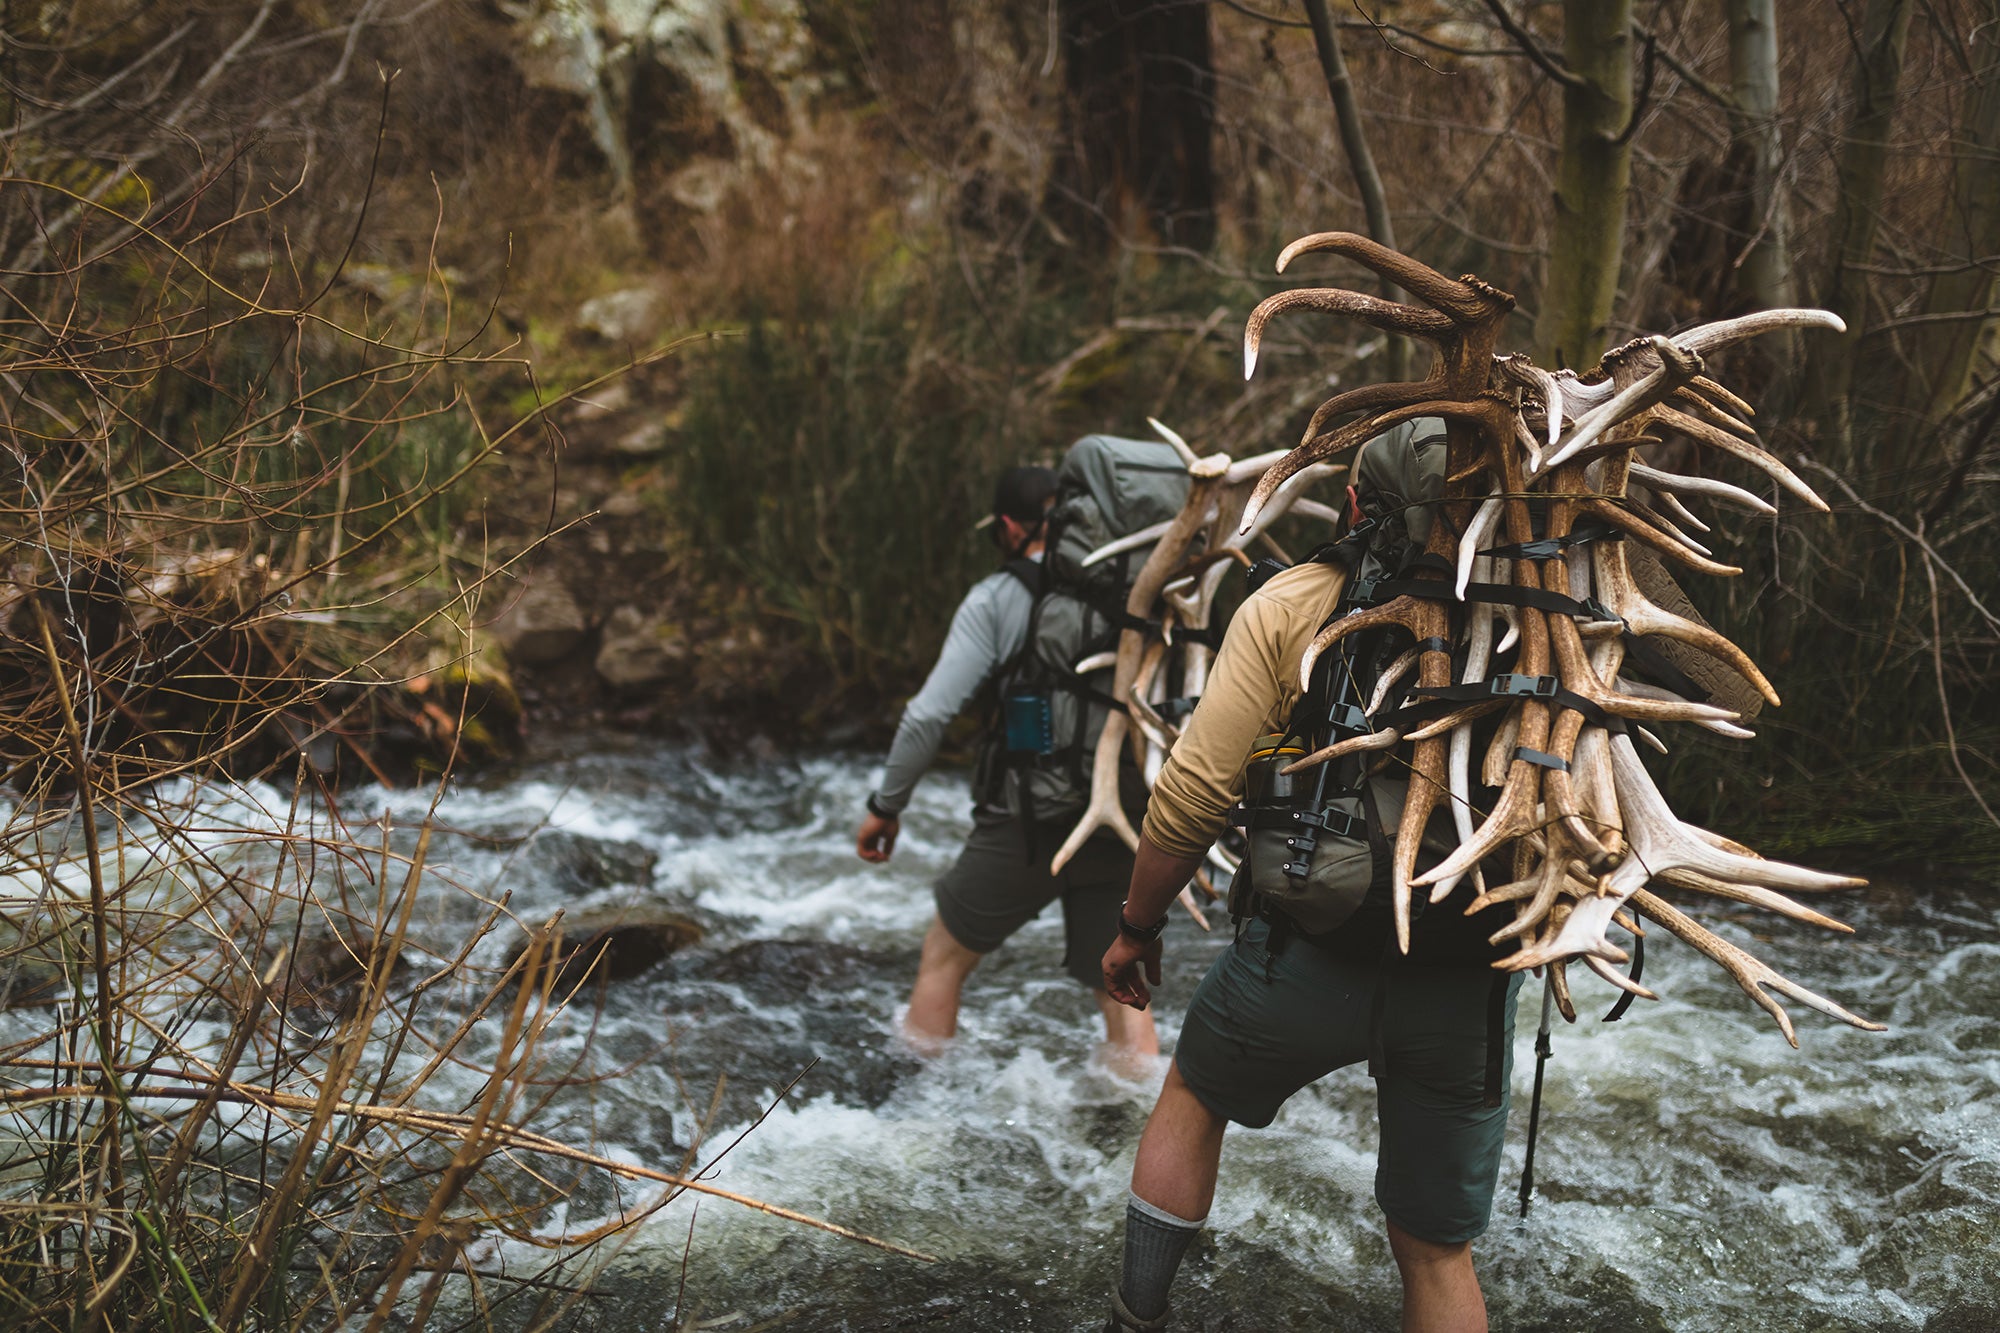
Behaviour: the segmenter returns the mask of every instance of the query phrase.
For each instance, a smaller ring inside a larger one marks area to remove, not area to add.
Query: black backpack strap
[[[1047,590],[1048,572],[1044,562],[1023,557],[1014,557],[1003,562],[1002,571],[1014,577],[1033,597],[1038,598]]]

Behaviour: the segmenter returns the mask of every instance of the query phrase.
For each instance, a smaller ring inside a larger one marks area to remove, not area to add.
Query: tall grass
[[[385,726],[421,729],[448,781],[462,747],[508,689],[462,669],[438,673],[452,688],[397,678],[398,641],[429,632],[455,646],[494,567],[455,537],[460,488],[541,416],[488,427],[470,404],[484,378],[528,373],[470,338],[437,292],[437,318],[390,330],[323,300],[331,284],[299,284],[288,306],[283,275],[225,278],[233,217],[183,245],[149,218],[91,204],[48,269],[16,274],[0,299],[0,517],[0,763],[0,1330],[422,1328],[448,1307],[451,1326],[539,1326],[575,1304],[611,1240],[687,1190],[717,1191],[676,1171],[617,1163],[545,1133],[536,1118],[578,1075],[542,1047],[588,965],[565,959],[560,921],[518,921],[500,885],[456,884],[430,867],[431,817],[349,819],[333,795],[334,776],[380,777]],[[355,616],[425,582],[449,592],[406,607],[357,647],[346,627]],[[418,912],[454,922],[448,949],[419,944]],[[10,185],[72,204],[59,184]]]

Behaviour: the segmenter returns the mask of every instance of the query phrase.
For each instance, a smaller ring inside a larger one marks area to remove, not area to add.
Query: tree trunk
[[[1134,234],[1194,249],[1208,249],[1215,234],[1213,163],[1214,78],[1206,4],[1179,0],[1057,0],[1066,93],[1062,135],[1048,190],[1049,215],[1071,236],[1098,247]]]
[[[1789,208],[1779,180],[1784,156],[1779,121],[1779,45],[1774,0],[1726,0],[1734,109],[1731,117],[1735,151],[1747,168],[1749,237],[1740,251],[1736,279],[1737,291],[1753,310],[1796,305],[1795,286],[1791,276]],[[1778,359],[1780,382],[1796,376],[1798,339],[1790,330],[1772,340],[1770,350]]]
[[[1933,440],[1968,395],[1975,373],[1975,353],[1993,322],[1991,317],[1958,317],[1990,308],[1995,292],[1993,257],[2000,252],[2000,0],[1981,0],[1974,8],[1970,45],[1974,76],[1963,108],[1953,164],[1953,206],[1950,233],[1940,239],[1966,266],[1959,271],[1939,274],[1933,279],[1923,313],[1939,321],[1921,326],[1908,346],[1913,378],[1904,400],[1930,428],[1923,435]]]
[[[1630,0],[1565,0],[1564,62],[1576,79],[1564,86],[1564,121],[1555,202],[1556,222],[1535,339],[1546,357],[1559,366],[1588,367],[1603,351],[1617,293],[1626,216],[1630,168],[1630,143],[1624,138],[1633,110]]]
[[[1369,237],[1389,249],[1397,248],[1384,187],[1362,128],[1360,110],[1325,0],[1304,0],[1317,51],[1336,117],[1339,135],[1363,207]],[[1393,335],[1385,335],[1389,353],[1385,377],[1391,381],[1406,379],[1409,360],[1408,341]],[[1378,288],[1384,296],[1393,299],[1397,289],[1385,282]]]
[[[1855,361],[1867,313],[1868,277],[1859,267],[1870,262],[1883,196],[1889,137],[1896,106],[1913,0],[1868,0],[1858,33],[1852,73],[1853,105],[1837,165],[1838,189],[1832,229],[1833,251],[1821,304],[1840,316],[1848,326],[1845,334],[1821,336],[1812,345],[1820,349],[1815,370],[1809,377],[1811,415],[1818,421],[1828,464],[1842,470],[1853,460],[1852,407]]]

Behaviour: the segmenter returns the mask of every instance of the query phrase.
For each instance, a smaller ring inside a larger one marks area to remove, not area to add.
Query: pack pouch
[[[1387,865],[1378,867],[1367,832],[1365,803],[1357,792],[1336,793],[1316,802],[1313,798],[1319,779],[1316,769],[1289,776],[1279,771],[1306,753],[1295,740],[1273,736],[1258,741],[1248,765],[1244,798],[1246,854],[1232,882],[1229,909],[1233,917],[1279,912],[1307,936],[1321,935],[1344,925],[1362,905],[1372,888],[1387,889]],[[1372,783],[1377,813],[1391,830],[1401,817],[1402,793],[1397,783]]]

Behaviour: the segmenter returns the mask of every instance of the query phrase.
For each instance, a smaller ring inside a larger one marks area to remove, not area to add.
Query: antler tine
[[[1698,376],[1703,368],[1700,358],[1667,339],[1655,336],[1646,343],[1660,360],[1654,368],[1618,392],[1609,402],[1588,412],[1552,453],[1544,458],[1542,470],[1549,471],[1575,457],[1609,430],[1639,415],[1674,389]]]
[[[1404,422],[1426,415],[1444,415],[1440,409],[1447,408],[1462,412],[1465,406],[1428,401],[1399,407],[1359,419],[1296,448],[1268,469],[1258,481],[1247,503],[1239,525],[1239,533],[1249,533],[1263,508],[1277,489],[1297,473],[1328,458],[1356,447]]]
[[[1451,279],[1424,264],[1361,235],[1349,232],[1323,232],[1299,238],[1284,248],[1277,261],[1276,270],[1282,274],[1292,259],[1304,253],[1329,252],[1346,257],[1400,286],[1459,323],[1473,323],[1513,309],[1514,299],[1475,279]]]
[[[1455,830],[1461,842],[1472,838],[1474,830],[1470,785],[1471,726],[1463,724],[1452,727],[1448,743],[1447,788]],[[1485,680],[1492,656],[1493,616],[1490,608],[1478,603],[1469,609],[1466,660],[1460,677],[1463,684]],[[1462,872],[1445,878],[1432,887],[1431,899],[1434,904],[1450,894],[1464,876]],[[1481,582],[1492,578],[1492,557],[1476,555],[1469,569]],[[1461,552],[1476,544],[1469,529],[1461,544]],[[1484,891],[1485,886],[1474,866],[1477,887]],[[1465,583],[1460,579],[1460,596]]]
[[[1463,601],[1467,587],[1472,579],[1475,564],[1481,557],[1479,548],[1503,514],[1503,490],[1497,484],[1494,491],[1476,510],[1460,540],[1454,591],[1456,599]]]
[[[1368,733],[1329,745],[1289,764],[1280,770],[1283,775],[1292,775],[1317,765],[1344,757],[1350,754],[1392,749],[1401,742],[1402,737],[1398,731],[1392,728],[1377,732]]]
[[[1668,689],[1619,676],[1615,680],[1615,688],[1624,693],[1642,698],[1676,700],[1682,697]],[[1713,720],[1701,720],[1693,724],[1715,734],[1735,739],[1754,739],[1757,733],[1753,730],[1736,723]]]
[[[1764,472],[1780,485],[1820,512],[1831,512],[1827,503],[1782,462],[1761,448],[1665,404],[1657,404],[1651,409],[1654,420],[1662,426],[1680,433],[1697,442],[1739,459]]]
[[[1637,997],[1652,1001],[1658,1001],[1660,997],[1657,993],[1632,979],[1593,955],[1584,955],[1584,961],[1592,972],[1615,987]]]
[[[1589,658],[1576,622],[1568,616],[1548,617],[1552,648],[1564,686],[1608,713],[1627,718],[1660,721],[1713,721],[1735,722],[1741,717],[1735,710],[1678,700],[1669,701],[1622,694],[1605,684]],[[1552,514],[1550,532],[1568,528]],[[1557,749],[1557,756],[1567,760],[1570,755]],[[1595,545],[1618,546],[1614,541]]]
[[[1352,317],[1380,330],[1437,344],[1452,336],[1456,326],[1446,315],[1338,288],[1293,288],[1268,297],[1252,310],[1246,322],[1244,337],[1244,379],[1252,379],[1257,364],[1263,333],[1270,320],[1287,311],[1300,308]]]
[[[1627,550],[1618,542],[1593,543],[1592,556],[1598,595],[1624,622],[1630,632],[1640,636],[1657,635],[1683,643],[1725,663],[1743,676],[1774,706],[1781,702],[1776,690],[1745,652],[1716,630],[1662,609],[1644,596],[1631,575]]]
[[[1678,524],[1684,524],[1700,532],[1708,533],[1713,531],[1712,526],[1688,508],[1674,491],[1661,489],[1651,491],[1660,506],[1671,512]],[[1713,554],[1705,549],[1704,554]]]
[[[1226,483],[1233,486],[1253,481],[1271,466],[1279,461],[1289,453],[1289,449],[1279,449],[1232,462],[1225,476]]]
[[[1672,341],[1678,346],[1697,355],[1706,355],[1743,340],[1783,328],[1821,328],[1843,333],[1846,329],[1844,321],[1831,311],[1813,308],[1777,308],[1701,325],[1674,335]]]
[[[1740,567],[1724,564],[1701,554],[1633,511],[1606,498],[1592,496],[1580,501],[1580,510],[1620,530],[1643,545],[1699,572],[1721,577],[1734,576],[1743,573]]]
[[[1665,871],[1657,879],[1659,883],[1763,908],[1802,922],[1845,934],[1854,934],[1854,927],[1774,890],[1720,880],[1684,868]]]
[[[1166,534],[1173,527],[1174,520],[1163,521],[1135,531],[1121,538],[1116,539],[1093,551],[1080,562],[1082,567],[1087,568],[1115,555],[1151,544]]]
[[[1199,457],[1192,449],[1181,435],[1154,417],[1148,415],[1147,422],[1181,457],[1185,465],[1192,470],[1200,461]]]
[[[1422,654],[1422,649],[1413,647],[1400,654],[1381,672],[1364,712],[1371,716],[1378,711],[1390,692],[1417,663]]]
[[[1755,407],[1720,383],[1705,375],[1698,377],[1688,386],[1691,390],[1704,396],[1714,405],[1725,409],[1746,422],[1756,417]]]
[[[1665,401],[1719,428],[1753,443],[1757,443],[1758,435],[1755,427],[1709,397],[1696,390],[1692,382],[1675,390]]]
[[[1220,544],[1229,549],[1240,551],[1266,531],[1289,511],[1333,521],[1340,515],[1304,499],[1302,492],[1315,481],[1338,473],[1345,465],[1313,463],[1289,475],[1274,490],[1270,498],[1251,515],[1247,523],[1239,522],[1235,531],[1227,535]],[[1250,513],[1247,496],[1241,513]]]
[[[1755,514],[1777,514],[1778,506],[1757,493],[1708,476],[1683,476],[1678,472],[1665,472],[1634,460],[1630,474],[1635,481],[1658,494],[1691,494],[1749,510]]]
[[[1108,828],[1117,833],[1129,848],[1137,849],[1138,837],[1123,809],[1119,789],[1119,753],[1129,730],[1127,715],[1123,710],[1114,710],[1109,715],[1098,740],[1092,768],[1090,798],[1085,812],[1051,861],[1050,874],[1057,874],[1098,830]]]
[[[1442,363],[1434,361],[1432,371],[1423,381],[1372,383],[1341,392],[1325,400],[1315,411],[1301,434],[1299,448],[1308,446],[1325,433],[1326,423],[1341,415],[1398,407],[1413,401],[1435,397],[1442,390],[1444,379]]]
[[[1787,1012],[1766,992],[1766,988],[1864,1031],[1886,1031],[1886,1025],[1868,1020],[1784,977],[1746,951],[1720,938],[1652,893],[1642,890],[1633,895],[1633,905],[1642,913],[1721,965],[1753,1001],[1770,1013],[1791,1046],[1795,1049],[1800,1045]]]
[[[1600,896],[1582,902],[1556,937],[1507,961],[1507,967],[1535,967],[1554,958],[1593,952],[1608,957],[1602,933],[1613,912],[1652,878],[1677,868],[1693,870],[1714,879],[1784,889],[1804,889],[1858,886],[1866,881],[1744,855],[1717,846],[1674,815],[1639,758],[1629,736],[1614,736],[1610,743],[1614,778],[1631,851],[1625,860],[1599,882]]]

